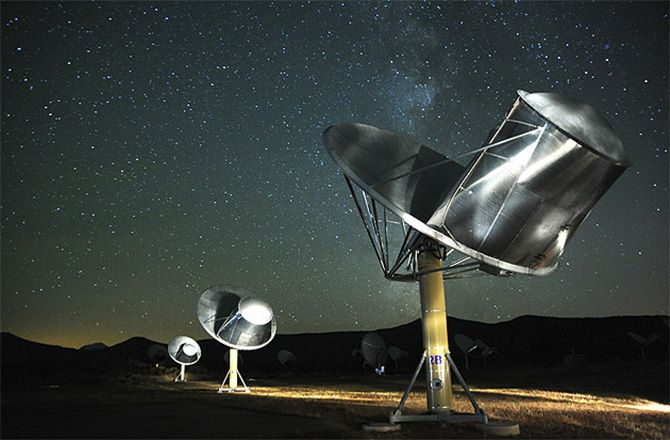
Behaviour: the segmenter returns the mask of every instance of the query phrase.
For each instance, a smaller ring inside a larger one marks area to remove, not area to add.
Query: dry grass
[[[88,385],[69,389],[65,387],[7,397],[3,395],[3,421],[16,417],[30,418],[47,407],[50,419],[22,428],[17,420],[11,429],[33,429],[25,437],[182,438],[290,438],[487,438],[471,426],[407,423],[398,433],[368,433],[360,428],[366,422],[385,422],[400,399],[406,385],[406,378],[384,377],[366,377],[323,379],[307,378],[272,378],[248,382],[252,393],[216,393],[220,384],[209,380],[195,380],[184,383],[173,383],[173,376],[134,378],[129,382],[98,387]],[[561,392],[534,388],[481,387],[473,390],[481,406],[492,420],[507,420],[519,423],[522,438],[627,438],[670,439],[670,407],[630,396],[610,396],[599,394]],[[422,413],[425,409],[425,395],[418,386],[408,399],[404,413]],[[455,410],[470,413],[471,408],[463,393],[456,388]],[[81,423],[63,424],[62,419],[80,420],[95,419],[89,426]],[[16,432],[3,427],[3,437],[16,436]]]
[[[561,392],[536,389],[504,388],[472,388],[476,398],[491,420],[509,420],[520,424],[523,438],[629,438],[662,439],[670,438],[670,406],[629,396],[615,397],[593,394]],[[251,385],[252,394],[219,395],[222,399],[234,402],[236,406],[257,410],[336,420],[351,428],[342,437],[368,437],[377,435],[359,431],[361,424],[372,421],[386,421],[400,400],[405,383],[400,379],[358,378],[354,379],[341,379],[318,383],[296,379],[260,381]],[[436,424],[405,424],[401,433],[383,433],[383,437],[418,437],[485,438],[482,434],[469,427],[455,426],[439,429]],[[425,412],[425,394],[420,389],[412,392],[405,406],[404,414]],[[455,410],[459,412],[472,412],[472,407],[460,388],[455,386]],[[219,385],[205,382],[192,382],[188,387],[216,392]]]

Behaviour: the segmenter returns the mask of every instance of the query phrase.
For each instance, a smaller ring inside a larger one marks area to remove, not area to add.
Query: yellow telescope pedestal
[[[238,369],[238,350],[233,348],[229,349],[229,370],[224,379],[218,391],[219,393],[226,392],[250,392],[250,391],[245,382]],[[238,377],[243,385],[242,388],[238,386]],[[226,382],[228,382],[228,386],[226,386]]]
[[[428,245],[421,249],[417,256],[421,305],[421,317],[424,352],[412,379],[399,404],[390,417],[390,423],[421,421],[434,421],[447,423],[464,422],[488,423],[487,417],[474,398],[452,359],[450,355],[448,343],[447,316],[444,283],[442,276],[442,261],[435,245]],[[424,363],[426,374],[427,414],[402,414],[405,403]],[[451,380],[452,371],[456,377],[474,408],[474,413],[455,413],[453,409],[453,396]]]

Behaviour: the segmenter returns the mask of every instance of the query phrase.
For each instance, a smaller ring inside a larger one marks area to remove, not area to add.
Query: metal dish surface
[[[201,356],[201,349],[198,343],[193,339],[187,336],[175,336],[168,344],[167,351],[170,357],[176,362],[183,365],[191,365],[197,363]]]
[[[502,123],[493,131],[486,145],[473,153],[470,162],[464,167],[405,136],[370,126],[346,123],[333,125],[324,132],[323,138],[326,149],[348,179],[412,228],[435,241],[488,265],[509,272],[533,275],[547,275],[555,269],[567,243],[597,201],[629,165],[620,142],[607,123],[591,107],[554,94],[531,94],[520,91],[520,95]],[[560,117],[562,111],[572,111],[580,115],[574,118]],[[594,124],[593,133],[578,124]],[[592,143],[586,146],[578,136]]]
[[[198,302],[197,311],[198,320],[208,334],[216,340],[229,347],[241,350],[253,350],[261,348],[270,343],[276,333],[276,319],[269,304],[254,297],[250,292],[240,287],[228,285],[216,285],[209,288],[202,293]]]

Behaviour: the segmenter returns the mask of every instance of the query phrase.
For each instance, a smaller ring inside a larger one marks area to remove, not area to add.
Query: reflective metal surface
[[[629,162],[625,154],[622,143],[607,120],[588,104],[582,103],[568,97],[554,93],[529,93],[520,89],[518,93],[522,100],[526,103],[541,116],[561,130],[569,137],[574,139],[583,146],[593,150],[597,154],[607,157],[615,163],[625,165]]]
[[[372,367],[376,369],[384,365],[388,360],[388,353],[385,342],[379,334],[371,332],[364,335],[361,341],[361,352],[366,362]]]
[[[531,94],[520,90],[519,97],[505,119],[496,129],[485,146],[474,153],[465,168],[404,136],[361,124],[337,124],[324,131],[324,143],[329,153],[351,182],[351,189],[386,277],[394,279],[407,279],[396,275],[398,269],[420,245],[421,238],[408,230],[395,263],[388,258],[386,211],[383,220],[378,213],[382,207],[396,214],[410,229],[480,262],[486,272],[499,275],[513,272],[535,275],[546,275],[555,269],[565,246],[598,199],[602,196],[629,164],[620,141],[604,118],[589,106],[553,93]],[[362,196],[356,196],[354,185],[362,189]]]
[[[525,100],[536,101],[535,94],[525,94],[523,99],[518,99],[507,117],[489,141],[489,147],[480,152],[472,159],[459,183],[427,222],[446,234],[466,253],[491,265],[515,272],[542,275],[554,270],[569,240],[596,202],[628,166],[615,142],[592,148],[586,148],[529,107]],[[605,130],[599,125],[593,140],[603,138]],[[568,106],[564,104],[551,107],[553,113]],[[550,99],[542,94],[541,101],[546,104]],[[574,120],[589,121],[587,117],[575,117]],[[582,136],[590,127],[580,127]],[[606,150],[608,155],[600,154],[599,150]]]
[[[256,350],[266,345],[274,338],[276,331],[276,320],[269,304],[253,296],[243,288],[227,285],[209,287],[201,296],[198,303],[197,312],[198,320],[210,336],[229,347],[241,350]]]
[[[409,216],[423,223],[427,222],[448,192],[456,183],[464,171],[462,166],[449,160],[439,153],[414,141],[406,136],[363,124],[337,124],[327,128],[323,135],[323,141],[331,156],[349,178],[374,198],[398,214],[404,216]]]
[[[183,365],[189,365],[194,364],[201,358],[201,349],[198,343],[188,336],[175,336],[168,344],[167,351],[170,357],[176,362]]]

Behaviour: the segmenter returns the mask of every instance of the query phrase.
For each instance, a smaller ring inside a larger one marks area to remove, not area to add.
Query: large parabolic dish
[[[519,96],[503,122],[495,129],[484,147],[472,153],[470,162],[463,165],[402,135],[366,125],[347,123],[333,125],[324,132],[323,139],[328,152],[342,170],[348,180],[363,191],[357,202],[387,278],[399,278],[397,271],[421,240],[419,233],[480,262],[490,271],[491,267],[507,272],[544,276],[554,270],[566,244],[597,201],[629,165],[620,140],[605,119],[590,106],[554,93],[530,93],[519,91]],[[399,217],[408,226],[403,246],[395,261],[389,260],[385,246],[386,222],[377,211],[377,203]]]

